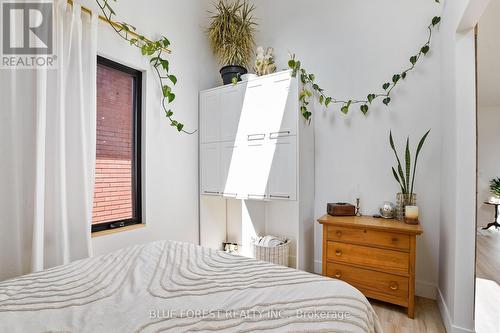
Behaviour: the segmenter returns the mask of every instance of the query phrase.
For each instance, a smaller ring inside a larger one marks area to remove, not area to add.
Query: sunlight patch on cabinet
[[[291,77],[275,82],[262,81],[255,83],[251,82],[247,84],[244,95],[242,109],[234,142],[227,142],[223,144],[222,151],[223,171],[226,176],[224,183],[223,195],[227,197],[247,198],[257,200],[266,198],[268,183],[277,146],[276,141],[285,134],[290,135],[289,131],[282,131],[281,127],[289,94]]]

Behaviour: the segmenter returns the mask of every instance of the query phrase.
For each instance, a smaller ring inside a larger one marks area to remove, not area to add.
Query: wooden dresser
[[[326,215],[317,220],[323,225],[323,248],[322,275],[343,280],[356,287],[367,297],[406,307],[410,318],[414,318],[415,269],[416,237],[423,232],[421,225],[410,225],[394,220],[377,219],[372,217],[337,217]]]

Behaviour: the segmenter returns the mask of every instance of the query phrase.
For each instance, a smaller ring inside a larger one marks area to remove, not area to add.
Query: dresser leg
[[[408,306],[407,313],[408,318],[413,319],[414,319],[414,304],[412,304]]]

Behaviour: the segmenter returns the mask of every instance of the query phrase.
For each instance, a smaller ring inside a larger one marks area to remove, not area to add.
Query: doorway
[[[476,333],[500,333],[500,218],[498,217],[500,200],[496,198],[495,193],[500,194],[500,177],[497,184],[496,180],[500,175],[500,43],[498,39],[498,33],[500,29],[500,2],[492,1],[479,21],[476,31],[477,97],[477,187],[476,210],[477,221],[476,240],[476,290],[475,323]],[[498,188],[498,192],[494,189]]]

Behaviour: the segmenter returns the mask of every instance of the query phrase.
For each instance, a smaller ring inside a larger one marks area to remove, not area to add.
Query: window
[[[96,171],[94,189],[92,224],[92,232],[117,228],[129,225],[142,223],[141,216],[141,155],[140,151],[141,143],[141,85],[142,73],[138,71],[98,56],[97,75],[97,112]]]

